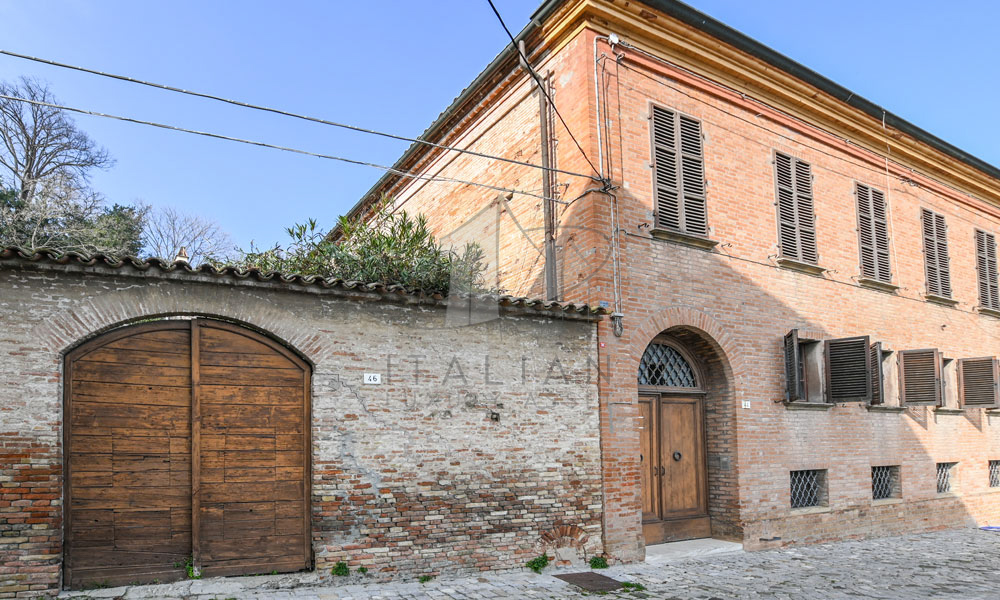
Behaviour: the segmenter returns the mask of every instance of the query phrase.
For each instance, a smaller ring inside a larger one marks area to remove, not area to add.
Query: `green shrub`
[[[423,583],[427,583],[433,580],[435,576],[431,575],[423,575],[418,578],[419,582],[423,584]]]
[[[531,560],[526,563],[527,567],[536,573],[541,573],[544,568],[549,564],[550,559],[547,554],[543,553],[544,554]]]
[[[345,577],[349,575],[350,571],[348,566],[346,562],[341,562],[336,563],[334,567],[331,570],[331,574],[335,576],[340,576]]]
[[[589,562],[590,568],[595,569],[604,569],[609,567],[608,563],[605,557],[601,556],[593,556]]]
[[[249,251],[241,250],[234,261],[213,263],[218,267],[233,266],[243,269],[257,268],[261,270],[390,285],[395,284],[429,293],[457,293],[484,292],[485,269],[484,252],[477,244],[471,243],[460,249],[446,248],[434,239],[422,214],[412,217],[404,211],[392,212],[388,201],[384,200],[368,220],[339,218],[341,237],[334,243],[328,233],[317,228],[317,222],[313,219],[286,229],[291,241],[284,247],[278,245],[263,251],[252,244]]]

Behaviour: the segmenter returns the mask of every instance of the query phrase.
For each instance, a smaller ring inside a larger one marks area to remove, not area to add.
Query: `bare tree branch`
[[[41,183],[48,178],[59,175],[61,186],[74,186],[82,190],[87,187],[90,171],[95,168],[109,168],[114,162],[106,150],[95,143],[88,135],[77,128],[73,120],[61,110],[7,99],[0,99],[0,165],[7,171],[0,174],[0,182],[18,191],[21,202],[31,201]],[[46,85],[34,79],[23,77],[17,83],[0,82],[0,94],[51,103],[57,103]]]
[[[169,207],[153,211],[147,219],[143,239],[145,253],[172,262],[182,247],[186,249],[191,265],[197,265],[207,262],[224,261],[233,255],[235,248],[228,235],[213,221],[197,216],[186,214]]]

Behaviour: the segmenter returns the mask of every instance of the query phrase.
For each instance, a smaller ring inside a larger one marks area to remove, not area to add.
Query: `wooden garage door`
[[[221,322],[199,319],[162,321],[119,329],[81,346],[67,356],[66,422],[66,584],[71,587],[178,579],[185,576],[184,562],[191,561],[209,575],[298,570],[311,565],[308,529],[308,366],[287,350],[255,332]]]

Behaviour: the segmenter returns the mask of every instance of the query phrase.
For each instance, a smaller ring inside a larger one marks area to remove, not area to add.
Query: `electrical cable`
[[[289,147],[202,131],[133,118],[82,109],[46,102],[2,94],[0,98],[82,114],[106,118],[202,136],[315,157],[379,169],[406,178],[437,182],[454,183],[481,187],[497,191],[518,194],[556,202],[561,201],[525,191],[454,178],[437,176],[428,176],[411,173],[379,164],[343,157],[313,152]]]
[[[562,116],[545,87],[542,83],[540,78],[530,65],[528,59],[518,46],[512,33],[505,23],[498,10],[492,0],[487,0],[498,20],[511,41],[511,45],[521,58],[526,69],[538,85],[539,89],[545,96],[557,116],[581,154],[596,174],[602,178],[602,173],[594,164],[588,156]]]
[[[4,55],[117,80],[220,102],[251,109],[349,130],[427,146],[438,149],[470,155],[564,174],[599,181],[592,176],[531,163],[436,143],[425,140],[393,134],[309,116],[274,108],[257,105],[214,95],[138,79],[127,76],[115,74],[0,49],[0,55]]]

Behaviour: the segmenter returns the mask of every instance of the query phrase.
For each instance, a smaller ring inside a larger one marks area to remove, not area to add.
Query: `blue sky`
[[[194,0],[147,2],[112,0],[0,0],[0,48],[409,136],[418,136],[508,41],[485,0],[408,0],[241,2]],[[1000,86],[995,60],[1000,54],[1000,38],[995,32],[1000,3],[968,0],[951,3],[843,0],[838,2],[692,0],[694,6],[988,162],[1000,166],[1000,123],[996,109]],[[284,227],[313,216],[328,228],[382,175],[377,170],[86,116],[76,116],[79,126],[111,151],[118,164],[94,177],[93,183],[110,201],[170,206],[217,220],[239,245],[268,244],[284,239]],[[359,134],[0,56],[0,80],[29,74],[48,81],[59,100],[68,105],[386,164],[394,162],[408,144]],[[519,32],[541,0],[495,0],[512,30]]]

